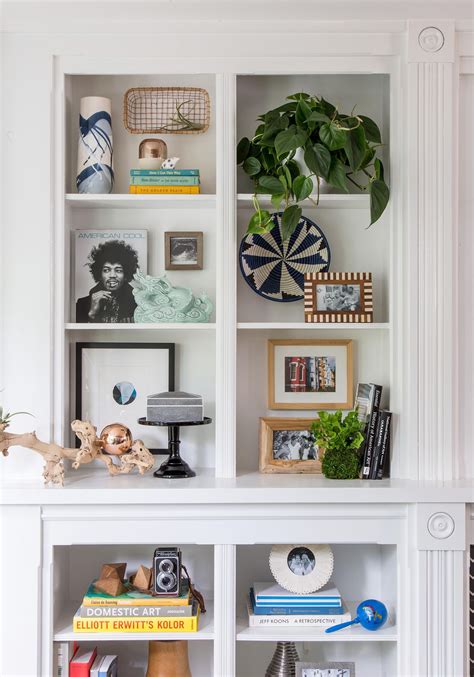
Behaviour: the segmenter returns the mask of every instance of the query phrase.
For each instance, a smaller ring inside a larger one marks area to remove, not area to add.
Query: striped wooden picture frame
[[[305,323],[373,323],[373,299],[372,274],[365,272],[356,273],[340,272],[323,272],[305,274],[304,297],[304,303]]]

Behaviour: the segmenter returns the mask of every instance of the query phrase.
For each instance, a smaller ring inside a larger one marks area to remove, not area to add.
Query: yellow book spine
[[[85,606],[156,606],[187,606],[189,603],[189,597],[171,598],[162,598],[156,597],[148,599],[133,599],[135,598],[117,600],[111,599],[103,599],[92,597],[84,597],[82,603]]]
[[[200,194],[200,186],[155,186],[129,185],[129,192],[132,194]]]
[[[73,622],[73,629],[75,633],[174,633],[197,632],[199,615],[187,618],[119,618],[97,619],[89,619],[75,616]]]

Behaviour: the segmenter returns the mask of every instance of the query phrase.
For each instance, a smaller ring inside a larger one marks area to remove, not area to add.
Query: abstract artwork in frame
[[[355,662],[327,662],[323,663],[317,662],[301,662],[297,661],[295,666],[296,668],[296,677],[355,677]]]
[[[353,382],[352,339],[332,339],[328,340],[318,339],[269,339],[268,344],[268,409],[290,409],[301,410],[310,409],[315,411],[319,409],[351,409],[353,405]]]
[[[372,273],[321,272],[305,274],[304,300],[305,323],[373,323],[373,298]]]
[[[152,454],[167,454],[167,431],[139,426],[138,418],[146,416],[148,395],[157,392],[171,391],[175,389],[175,343],[112,343],[90,342],[92,343],[76,343],[76,419],[88,420],[96,427],[99,434],[106,425],[113,423],[121,423],[131,430],[133,438],[142,440]]]
[[[259,468],[262,473],[314,473],[321,474],[321,464],[311,427],[314,419],[308,418],[260,418],[260,447]]]
[[[203,232],[178,232],[165,232],[165,270],[202,270],[203,266]]]

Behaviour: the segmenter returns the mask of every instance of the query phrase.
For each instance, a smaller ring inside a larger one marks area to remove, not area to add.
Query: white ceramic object
[[[81,97],[80,108],[80,133],[78,149],[78,159],[76,185],[79,193],[96,194],[106,194],[112,191],[114,181],[113,164],[113,151],[111,109],[111,100],[106,97]]]
[[[318,590],[328,583],[332,575],[334,566],[334,557],[330,546],[325,544],[315,545],[277,545],[273,546],[270,554],[269,563],[272,574],[279,585],[289,591],[298,594],[308,594]]]

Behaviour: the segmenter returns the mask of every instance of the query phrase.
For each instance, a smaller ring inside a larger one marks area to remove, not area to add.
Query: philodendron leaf
[[[319,130],[320,139],[329,150],[334,151],[343,148],[346,142],[348,132],[343,130],[333,122],[322,124]]]
[[[256,158],[251,156],[246,158],[243,164],[243,169],[249,176],[253,176],[257,174],[261,171],[261,165],[260,161]]]
[[[309,117],[307,118],[307,122],[319,122],[328,123],[330,122],[330,118],[326,115],[323,113],[317,111],[313,111]]]
[[[259,210],[254,213],[250,219],[248,224],[247,233],[262,234],[268,232],[274,225],[270,213],[266,210]]]
[[[282,236],[283,240],[287,240],[291,235],[294,231],[301,217],[302,211],[301,207],[298,205],[291,205],[284,210],[281,221],[281,226]]]
[[[331,163],[329,174],[328,181],[331,185],[340,189],[347,193],[349,192],[345,169],[344,165],[340,160],[336,158],[332,158]]]
[[[297,125],[304,126],[309,119],[312,113],[311,107],[306,102],[303,98],[299,100],[296,110],[296,116],[295,114]]]
[[[360,115],[358,116],[362,121],[365,132],[366,137],[368,141],[376,143],[381,143],[381,134],[379,129],[376,123],[371,119],[365,116]]]
[[[313,183],[311,178],[301,175],[294,180],[292,188],[294,194],[297,201],[301,201],[307,198],[312,193],[313,187]]]
[[[382,181],[384,181],[384,170],[382,162],[377,158],[374,162],[374,166],[376,178]]]
[[[285,196],[284,192],[279,194],[275,194],[271,196],[271,202],[273,207],[278,211],[280,208],[281,203]]]
[[[348,159],[352,171],[357,171],[364,161],[366,153],[366,140],[364,131],[361,125],[348,132],[344,147],[345,153]]]
[[[285,188],[281,181],[277,178],[272,176],[263,176],[259,178],[259,186],[264,189],[271,194],[278,194],[283,192]]]
[[[295,150],[304,145],[307,137],[307,133],[293,125],[292,125],[287,129],[279,132],[275,139],[275,147],[278,158],[284,155],[291,151]]]
[[[370,203],[371,217],[370,226],[380,218],[386,207],[390,196],[389,188],[382,179],[377,179],[369,183],[370,193]]]
[[[239,142],[237,146],[237,163],[238,165],[242,164],[247,157],[250,147],[250,142],[247,137],[243,137]]]
[[[331,155],[328,149],[323,144],[316,144],[312,146],[308,144],[305,149],[304,160],[308,168],[317,175],[327,180],[331,162]]]

